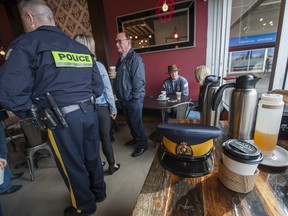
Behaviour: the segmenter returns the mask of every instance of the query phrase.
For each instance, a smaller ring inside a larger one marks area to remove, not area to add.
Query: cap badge
[[[179,155],[187,156],[191,156],[193,155],[193,151],[191,147],[187,145],[187,143],[185,142],[181,142],[180,145],[177,145],[176,150],[176,154]]]

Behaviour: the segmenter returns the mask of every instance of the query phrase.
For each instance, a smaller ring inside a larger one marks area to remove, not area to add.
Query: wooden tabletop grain
[[[207,215],[211,216],[234,215],[244,216],[249,215],[259,215],[263,216],[267,215],[280,216],[288,215],[288,171],[287,167],[274,168],[262,166],[258,166],[260,173],[256,181],[255,187],[251,192],[244,194],[235,192],[225,187],[220,181],[217,176],[221,154],[220,147],[224,141],[228,139],[224,127],[223,130],[223,135],[215,140],[215,166],[212,172],[206,176],[194,178],[181,177],[163,168],[160,164],[158,158],[158,152],[156,154],[132,214],[134,216],[190,216]],[[288,141],[279,141],[279,145],[288,150]]]

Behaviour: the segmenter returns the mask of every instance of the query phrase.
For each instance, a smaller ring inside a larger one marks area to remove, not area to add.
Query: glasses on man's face
[[[116,39],[115,42],[121,44],[122,44],[123,40],[124,41],[129,39]]]

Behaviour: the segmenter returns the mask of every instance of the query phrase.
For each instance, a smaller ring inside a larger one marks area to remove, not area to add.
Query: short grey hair
[[[24,11],[31,14],[32,15],[37,18],[40,23],[43,24],[55,23],[54,16],[52,10],[46,1],[42,0],[20,0],[18,4],[20,11]]]

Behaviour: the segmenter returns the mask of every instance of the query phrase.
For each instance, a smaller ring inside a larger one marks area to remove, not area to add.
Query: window
[[[280,10],[281,1],[269,0],[260,1],[250,0],[241,1],[233,0],[232,4],[231,23],[230,31],[229,50],[228,59],[229,59],[227,75],[233,75],[252,74],[262,78],[261,82],[257,83],[256,87],[259,94],[267,92],[272,71],[271,68],[274,58],[274,53],[277,33],[278,21]],[[269,69],[265,71],[266,65],[269,65]],[[268,59],[269,62],[265,61]]]
[[[287,46],[288,30],[288,5],[286,1],[276,0],[221,0],[217,1],[208,1],[208,24],[206,60],[206,64],[211,68],[212,73],[222,77],[232,75],[237,76],[248,73],[257,76],[261,76],[261,78],[257,83],[256,88],[259,95],[269,90],[280,89],[288,89],[288,50]],[[267,57],[271,62],[268,73],[264,74]]]

